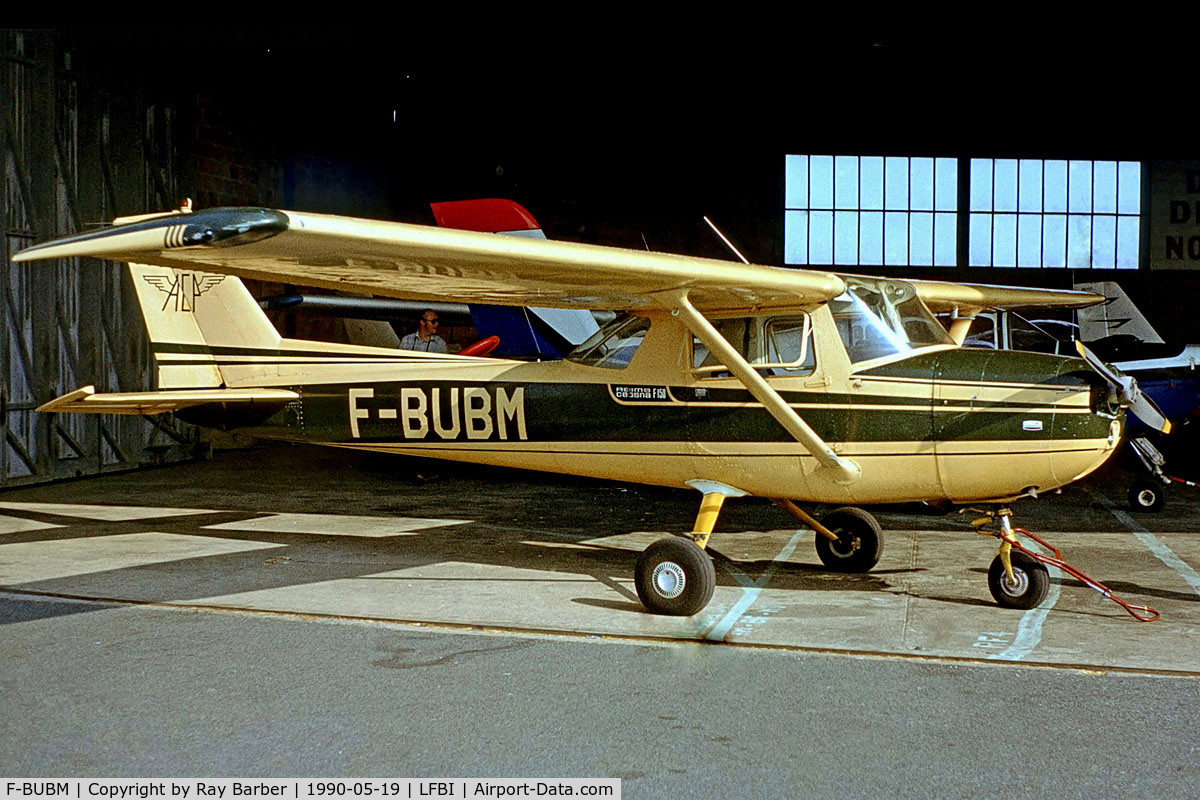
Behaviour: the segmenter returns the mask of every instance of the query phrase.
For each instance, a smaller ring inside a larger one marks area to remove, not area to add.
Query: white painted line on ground
[[[234,531],[356,536],[361,537],[388,537],[413,533],[430,528],[466,524],[472,520],[432,519],[397,517],[379,517],[325,514],[283,513],[274,513],[264,517],[205,526],[203,530],[229,530]]]
[[[1200,574],[1177,555],[1163,542],[1156,536],[1148,531],[1136,531],[1135,535],[1149,550],[1165,564],[1179,574],[1192,588],[1195,593],[1200,595]]]
[[[1061,585],[1062,571],[1056,567],[1047,565],[1051,580],[1046,598],[1036,607],[1025,612],[1018,624],[1016,636],[1013,642],[1003,651],[989,655],[988,659],[1001,660],[1021,660],[1030,654],[1040,642],[1042,636],[1043,624],[1049,612],[1055,605],[1061,594]]]
[[[724,640],[730,630],[757,599],[775,572],[778,564],[789,559],[801,538],[810,532],[806,530],[796,532],[779,553],[772,559],[772,563],[757,581],[751,581],[747,575],[728,563],[723,564],[727,570],[743,588],[743,595],[731,609],[704,634],[704,638],[715,641]]]
[[[1093,497],[1116,519],[1131,530],[1135,537],[1141,542],[1162,562],[1177,573],[1193,590],[1196,594],[1200,595],[1200,573],[1184,561],[1160,539],[1122,510],[1114,507],[1102,495],[1092,492]]]
[[[179,516],[219,513],[208,509],[160,508],[136,506],[69,504],[26,502],[0,502],[0,509],[7,509],[59,515],[102,521],[122,521]]]
[[[0,516],[0,534],[9,534],[65,527],[61,525],[40,522],[12,517]]]
[[[149,531],[141,533],[7,544],[2,546],[3,559],[0,563],[0,582],[11,586],[76,576],[107,572],[184,560],[236,554],[259,550],[282,549],[287,545],[225,539],[211,536],[191,536]]]

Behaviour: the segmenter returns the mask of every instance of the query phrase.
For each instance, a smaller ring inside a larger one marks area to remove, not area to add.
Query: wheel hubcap
[[[652,583],[657,593],[665,599],[673,599],[677,597],[683,592],[686,582],[685,573],[679,565],[673,562],[662,562],[654,568],[652,575]]]
[[[1153,505],[1155,498],[1154,494],[1151,490],[1143,489],[1137,493],[1137,499],[1139,504],[1144,507],[1149,507]]]
[[[1027,574],[1021,569],[1014,567],[1013,572],[1014,581],[1010,582],[1005,574],[1001,576],[1000,585],[1002,590],[1008,595],[1012,597],[1021,597],[1027,592],[1029,585],[1029,579]]]
[[[838,540],[831,543],[831,551],[840,557],[845,558],[851,556],[861,548],[861,539],[857,536],[842,532],[838,532]]]

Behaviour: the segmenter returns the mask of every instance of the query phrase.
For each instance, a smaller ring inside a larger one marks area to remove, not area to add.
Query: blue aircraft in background
[[[1083,342],[1096,359],[1135,379],[1140,390],[1153,401],[1172,424],[1175,434],[1162,438],[1133,415],[1127,417],[1126,433],[1134,453],[1151,475],[1133,482],[1128,494],[1129,507],[1138,511],[1158,511],[1165,501],[1164,487],[1176,483],[1194,486],[1198,484],[1166,473],[1161,445],[1179,437],[1185,423],[1200,412],[1200,345],[1167,344],[1116,282],[1076,283],[1075,289],[1105,295],[1106,303],[1075,311],[1075,321],[1033,318],[1011,311],[984,312],[976,316],[964,344],[987,348],[1025,350],[1072,355],[1077,342]]]

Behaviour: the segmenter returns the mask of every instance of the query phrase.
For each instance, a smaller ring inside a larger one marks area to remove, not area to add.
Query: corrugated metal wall
[[[77,232],[126,212],[176,207],[179,157],[177,138],[172,134],[178,109],[147,97],[144,90],[82,81],[72,62],[73,53],[58,41],[53,31],[4,31],[2,47],[0,145],[5,170],[0,212],[4,228],[0,344],[3,379],[0,412],[5,447],[0,451],[0,486],[28,484],[186,458],[195,450],[196,431],[169,418],[39,414],[34,408],[59,394],[93,382],[99,391],[132,391],[152,388],[151,360],[137,303],[123,266],[86,258],[13,266],[11,256],[37,241]]]

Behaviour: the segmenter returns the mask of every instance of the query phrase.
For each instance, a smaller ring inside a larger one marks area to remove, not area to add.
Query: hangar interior
[[[530,209],[550,238],[721,258],[734,257],[702,220],[706,215],[755,263],[961,281],[1065,288],[1082,281],[1117,280],[1168,341],[1200,342],[1200,319],[1192,311],[1200,262],[1200,168],[1167,61],[1113,55],[1109,41],[1050,48],[1027,42],[953,44],[889,35],[813,42],[783,55],[753,57],[700,47],[650,59],[630,52],[571,53],[555,48],[452,49],[392,32],[357,29],[252,29],[212,36],[177,31],[68,29],[3,30],[4,253],[2,486],[40,482],[190,457],[199,440],[194,430],[169,418],[41,416],[36,405],[88,382],[105,391],[149,389],[150,361],[132,289],[117,265],[13,266],[10,256],[31,244],[105,223],[116,216],[170,209],[190,197],[195,206],[256,205],[431,224],[430,201],[507,197]],[[289,336],[337,337],[329,319],[281,315],[275,321]]]

